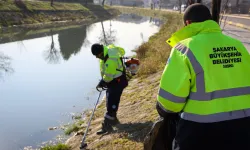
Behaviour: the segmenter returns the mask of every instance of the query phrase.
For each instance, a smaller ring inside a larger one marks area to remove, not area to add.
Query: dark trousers
[[[177,123],[179,118],[174,119],[170,119],[164,118],[163,122],[158,131],[158,133],[155,140],[153,145],[152,150],[172,150],[172,144],[174,139],[176,135],[176,129]]]
[[[174,146],[173,150],[250,150],[250,118],[245,118],[241,119],[234,120],[215,123],[198,123],[185,120],[181,119],[179,122],[177,129],[177,134],[174,142]]]
[[[112,82],[108,87],[107,91],[106,92],[106,104],[107,112],[106,114],[112,117],[116,117],[116,116],[119,106],[121,96],[124,89],[128,84],[128,82],[123,76],[119,78],[119,82],[115,78]]]

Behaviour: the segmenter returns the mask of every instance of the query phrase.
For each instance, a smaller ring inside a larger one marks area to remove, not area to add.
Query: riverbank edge
[[[129,83],[129,85],[124,91],[122,95],[118,113],[118,117],[121,123],[115,127],[114,131],[110,134],[102,136],[96,135],[96,131],[100,129],[104,114],[106,110],[105,97],[98,106],[91,124],[87,137],[86,141],[88,144],[88,149],[100,149],[104,150],[119,149],[125,149],[138,150],[143,149],[143,141],[145,137],[148,133],[153,124],[158,118],[158,114],[155,108],[156,100],[160,78],[164,67],[157,68],[157,71],[144,74],[139,76],[135,76]],[[172,33],[181,28],[182,24],[181,15],[174,13],[165,11],[151,10],[140,8],[118,7],[112,7],[118,10],[122,13],[133,13],[138,15],[147,16],[163,19],[165,23],[161,27],[158,33],[150,37],[149,41],[143,44],[139,48],[143,47],[150,48],[150,47],[144,45],[154,45],[160,42],[164,46],[159,49],[167,52],[167,58],[171,50],[171,47],[167,45],[165,41]],[[64,143],[69,146],[71,150],[78,150],[85,130],[86,124],[91,113],[92,113],[92,109],[86,113],[86,117],[84,120],[80,120],[80,122],[84,122],[77,132]],[[152,52],[151,54],[150,49],[145,49],[147,55],[140,59],[142,60],[142,66],[147,58],[154,58]],[[137,49],[137,54],[141,53]],[[169,32],[164,32],[169,29]]]
[[[57,28],[65,29],[70,28],[74,26],[78,26],[87,25],[98,22],[106,20],[111,19],[119,15],[120,13],[119,11],[113,8],[107,6],[103,7],[99,5],[88,4],[86,7],[86,10],[75,10],[71,11],[63,10],[43,10],[28,12],[16,11],[10,12],[6,12],[0,11],[0,13],[14,13],[12,14],[19,13],[17,14],[24,13],[22,17],[26,17],[26,19],[32,18],[34,21],[34,17],[38,14],[43,14],[41,19],[41,15],[40,17],[40,21],[31,22],[32,23],[26,24],[9,24],[11,25],[5,27],[0,25],[0,32],[2,37],[6,37],[15,35],[24,30],[33,30],[40,31],[38,30]],[[45,18],[47,17],[50,16],[50,18],[56,18],[58,19],[51,20],[49,21],[47,20],[40,22]],[[10,15],[8,19],[13,20],[15,19],[15,15]],[[58,18],[58,15],[61,15],[62,13],[64,17],[60,18]],[[29,15],[26,14],[28,13]],[[18,18],[21,19],[23,18]]]

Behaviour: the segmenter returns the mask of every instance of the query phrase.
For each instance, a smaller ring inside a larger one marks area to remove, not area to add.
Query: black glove
[[[103,80],[101,80],[96,87],[97,88],[107,88],[107,83]]]
[[[163,110],[160,105],[158,101],[156,104],[156,108],[159,115],[165,119],[169,120],[167,119],[176,120],[177,119],[178,121],[179,115],[178,113],[169,113]]]

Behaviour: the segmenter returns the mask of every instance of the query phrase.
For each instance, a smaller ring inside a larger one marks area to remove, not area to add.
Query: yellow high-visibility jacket
[[[114,79],[120,77],[123,73],[122,71],[124,70],[123,65],[123,64],[120,58],[124,56],[125,55],[125,51],[123,48],[119,47],[116,46],[112,44],[113,45],[104,46],[104,56],[105,58],[108,54],[108,58],[106,61],[102,60],[100,60],[100,69],[101,75],[103,80],[108,83],[112,81]]]
[[[157,99],[161,108],[167,112],[173,113],[177,113],[181,112],[181,118],[186,120],[203,123],[219,122],[222,121],[248,117],[250,116],[250,56],[248,52],[241,42],[224,34],[223,35],[219,25],[215,22],[211,20],[199,23],[193,23],[176,32],[172,36],[167,42],[173,47],[167,63],[164,70],[160,83],[160,89]]]

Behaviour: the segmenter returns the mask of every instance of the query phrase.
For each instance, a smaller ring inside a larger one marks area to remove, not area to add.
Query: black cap
[[[103,45],[96,43],[97,44],[93,44],[91,47],[91,50],[93,55],[97,55],[103,52],[104,50]]]
[[[184,23],[187,20],[191,20],[193,22],[202,22],[208,20],[212,20],[212,16],[209,9],[206,6],[199,3],[196,3],[191,5],[185,10],[184,17]]]

